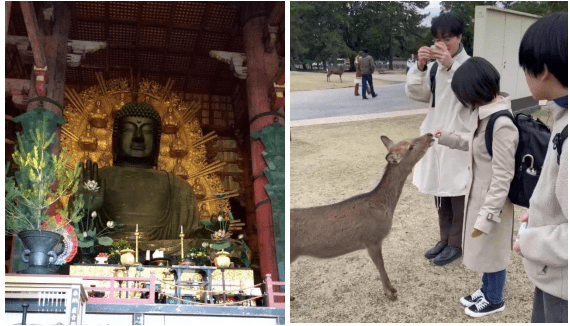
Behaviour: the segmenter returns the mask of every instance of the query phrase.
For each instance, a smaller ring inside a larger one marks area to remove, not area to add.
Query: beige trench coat
[[[470,120],[471,137],[466,139],[459,134],[443,132],[438,144],[453,148],[468,151],[472,158],[469,168],[472,172],[468,187],[469,192],[466,197],[462,247],[463,251],[463,263],[468,269],[479,272],[490,273],[500,271],[507,268],[511,257],[514,215],[514,208],[507,196],[512,179],[514,175],[515,165],[514,157],[518,143],[518,131],[512,122],[508,117],[501,117],[496,120],[493,131],[493,158],[488,154],[485,141],[485,132],[490,116],[495,112],[506,109],[511,110],[510,99],[503,96],[500,100],[473,110]],[[470,236],[475,228],[485,233],[474,239]]]
[[[472,110],[464,107],[458,100],[451,88],[451,82],[455,71],[470,57],[463,48],[454,58],[454,62],[449,72],[439,63],[435,79],[436,83],[435,96],[435,107],[431,108],[432,100],[430,74],[431,68],[434,63],[430,63],[423,72],[418,69],[417,64],[412,67],[408,73],[405,88],[406,95],[411,99],[422,102],[427,102],[429,107],[428,112],[420,127],[419,134],[432,133],[440,126],[446,130],[460,132],[465,137],[469,137],[469,119]],[[467,166],[470,160],[468,153],[440,146],[436,142],[428,150],[421,160],[415,165],[413,174],[412,183],[421,193],[441,197],[465,196],[469,189],[467,184],[470,176]]]
[[[357,56],[355,59],[355,63],[356,75],[357,78],[361,78],[362,77],[361,66],[362,57],[361,56]]]

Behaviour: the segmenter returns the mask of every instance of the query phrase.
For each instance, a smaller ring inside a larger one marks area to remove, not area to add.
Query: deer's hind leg
[[[382,254],[382,240],[377,243],[369,246],[367,248],[369,254],[376,266],[379,271],[385,295],[387,296],[389,300],[394,301],[398,298],[396,292],[398,291],[392,286],[385,269]]]

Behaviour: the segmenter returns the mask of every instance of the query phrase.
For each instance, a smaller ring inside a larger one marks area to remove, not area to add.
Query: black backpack
[[[522,113],[517,114],[514,118],[510,111],[506,110],[502,110],[495,113],[491,116],[487,125],[485,136],[486,145],[488,153],[492,156],[492,149],[493,129],[496,119],[502,116],[509,116],[517,128],[519,133],[519,141],[515,156],[515,174],[510,186],[508,197],[513,204],[529,208],[529,201],[535,188],[539,178],[549,144],[551,134],[549,129],[543,122],[538,119],[533,119],[532,116]],[[567,127],[553,139],[554,147],[558,152],[558,163],[560,157],[563,143],[567,137]]]
[[[430,89],[432,94],[432,103],[431,107],[435,107],[435,91],[436,83],[435,79],[437,71],[438,66],[438,62],[436,61],[432,66],[430,70],[430,79],[431,85]]]

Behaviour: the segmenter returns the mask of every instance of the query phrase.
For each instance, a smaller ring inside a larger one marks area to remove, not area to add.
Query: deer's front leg
[[[396,293],[398,291],[392,286],[385,269],[382,254],[382,245],[381,241],[378,243],[367,247],[368,252],[380,273],[382,283],[384,289],[384,293],[390,300],[394,301],[398,298]]]

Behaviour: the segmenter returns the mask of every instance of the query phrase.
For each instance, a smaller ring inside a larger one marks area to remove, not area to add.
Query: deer
[[[413,167],[424,155],[435,140],[431,132],[410,141],[402,141],[396,144],[386,136],[381,136],[381,140],[389,152],[386,157],[387,165],[380,182],[372,191],[349,198],[340,202],[329,205],[294,209],[290,209],[290,262],[292,263],[301,256],[309,256],[324,259],[330,259],[362,249],[366,249],[380,274],[384,294],[391,301],[397,300],[397,291],[392,285],[385,269],[382,253],[382,243],[391,230],[393,215],[407,177],[412,171]]]
[[[327,82],[331,81],[330,80],[330,76],[333,74],[339,75],[341,83],[342,83],[342,75],[344,72],[344,66],[335,67],[331,65],[332,66],[327,67]]]

